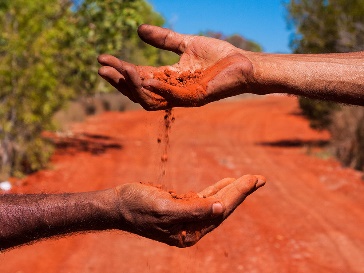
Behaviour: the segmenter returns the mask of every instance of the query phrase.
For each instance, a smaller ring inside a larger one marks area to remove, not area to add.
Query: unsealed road
[[[160,160],[165,144],[156,142],[158,138],[164,139],[163,112],[153,112],[139,111],[123,113],[108,113],[91,118],[85,123],[76,125],[70,138],[61,138],[50,169],[35,174],[22,181],[15,192],[48,192],[87,191],[108,188],[123,183],[145,181],[164,184],[180,193],[200,190],[224,177],[238,177],[248,173],[265,175],[268,181],[267,185],[252,195],[220,227],[189,249],[178,249],[118,231],[76,235],[70,237],[40,242],[0,254],[1,272],[198,272],[310,272],[364,272],[364,184],[361,179],[362,173],[343,168],[333,160],[324,160],[318,147],[328,139],[328,134],[315,132],[309,129],[308,124],[298,113],[297,103],[294,98],[270,96],[236,101],[219,102],[196,109],[174,109],[175,120],[169,134],[168,161],[164,166]],[[162,171],[166,169],[166,175],[162,177]]]

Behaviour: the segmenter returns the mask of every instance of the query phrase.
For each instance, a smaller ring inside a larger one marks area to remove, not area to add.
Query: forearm
[[[248,58],[252,61],[254,69],[254,87],[257,92],[261,94],[274,93],[285,93],[346,103],[360,105],[364,105],[364,52],[359,52],[355,53],[329,54],[285,54],[248,53]]]
[[[15,194],[3,195],[0,198],[0,249],[2,250],[34,241],[39,239],[71,233],[78,232],[96,230],[103,230],[116,228],[118,217],[115,207],[113,194],[113,190],[83,193],[49,194],[29,194],[19,195]]]

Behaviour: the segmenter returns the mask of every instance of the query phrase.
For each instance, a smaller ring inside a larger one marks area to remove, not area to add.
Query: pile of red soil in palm
[[[186,193],[182,194],[178,194],[173,190],[167,190],[167,191],[171,196],[172,198],[177,199],[189,200],[192,199],[201,198],[196,192],[190,191]],[[154,187],[162,191],[166,191],[165,186],[164,186],[161,184],[155,184],[151,182],[141,182],[139,183],[145,185],[149,186]]]
[[[187,71],[180,73],[173,71],[165,69],[164,71],[155,73],[154,78],[173,86],[183,87],[187,87],[194,84],[199,82],[203,75],[201,70],[197,70],[193,72]]]
[[[177,194],[177,193],[173,191],[169,191],[170,194],[173,198],[178,199],[188,200],[193,199],[200,198],[196,192],[191,191],[184,194]]]

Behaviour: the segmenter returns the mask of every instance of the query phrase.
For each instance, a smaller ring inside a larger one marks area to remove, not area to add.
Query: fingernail
[[[222,204],[218,202],[216,204],[215,202],[212,206],[212,212],[214,215],[218,215],[222,214],[224,210]]]
[[[257,189],[265,185],[266,182],[266,178],[264,176],[260,175],[255,175],[256,179],[257,179],[256,182],[257,180],[255,187]]]
[[[259,178],[256,185],[256,188],[259,188],[265,185],[266,181],[260,178]]]

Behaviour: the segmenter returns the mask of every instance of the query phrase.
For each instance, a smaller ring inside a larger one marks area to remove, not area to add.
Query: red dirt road
[[[315,154],[318,145],[328,139],[327,133],[318,133],[309,129],[308,124],[297,112],[297,102],[293,97],[268,97],[215,103],[198,109],[174,109],[175,121],[172,125],[166,166],[162,165],[160,158],[163,152],[163,144],[158,144],[157,139],[163,136],[163,112],[150,113],[143,111],[120,113],[107,113],[89,119],[87,123],[76,125],[71,139],[59,145],[50,170],[39,172],[22,181],[22,185],[15,188],[15,192],[53,192],[98,190],[115,186],[122,183],[145,181],[160,182],[180,193],[200,190],[224,177],[237,177],[248,173],[265,175],[268,181],[267,185],[252,195],[217,229],[202,239],[197,245],[187,249],[174,248],[136,236],[117,231],[83,234],[60,239],[39,242],[0,254],[1,272],[194,272],[342,272],[364,272],[364,183],[361,179],[362,173],[343,168],[335,161],[307,155],[308,150]],[[167,176],[161,178],[161,172],[165,166]]]

